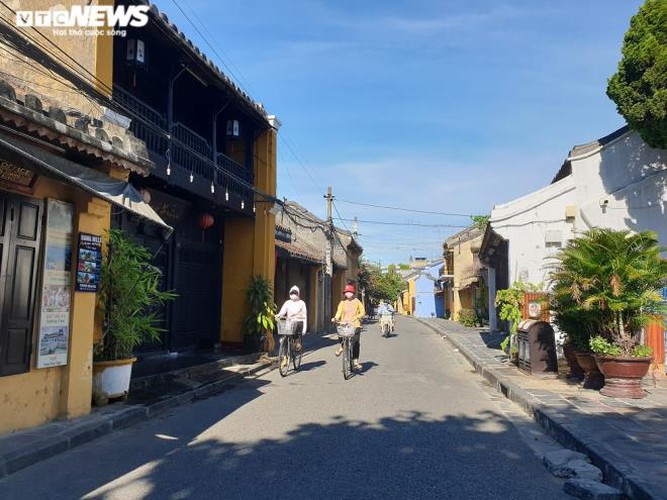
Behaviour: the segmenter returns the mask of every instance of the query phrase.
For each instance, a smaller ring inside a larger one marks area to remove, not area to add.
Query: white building
[[[667,246],[667,150],[656,150],[647,146],[638,134],[624,127],[601,139],[574,147],[550,185],[508,203],[494,206],[479,257],[489,269],[489,305],[491,328],[495,327],[495,308],[493,304],[496,289],[510,286],[517,281],[547,284],[549,258],[580,232],[595,227],[600,227],[638,231],[651,230],[658,232],[661,244]]]

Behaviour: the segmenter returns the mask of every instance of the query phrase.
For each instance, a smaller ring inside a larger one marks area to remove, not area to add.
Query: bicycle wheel
[[[289,366],[291,341],[289,336],[283,336],[280,341],[278,363],[279,361],[279,371],[281,376],[284,377],[288,374]]]
[[[351,375],[352,371],[351,346],[351,340],[348,336],[344,339],[343,346],[342,360],[343,364],[343,375],[345,380],[349,379]]]
[[[299,337],[301,348],[299,349],[296,348],[296,339],[294,342],[292,353],[292,364],[295,371],[298,371],[300,367],[303,353],[303,336],[300,335]]]

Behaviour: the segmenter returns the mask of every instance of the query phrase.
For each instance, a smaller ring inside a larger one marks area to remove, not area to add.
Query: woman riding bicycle
[[[305,302],[299,298],[300,290],[296,285],[289,290],[289,299],[285,302],[276,316],[277,319],[285,318],[290,321],[295,333],[295,346],[297,351],[301,351],[302,347],[301,336],[306,333],[307,317],[307,310]],[[280,361],[284,364],[288,363],[286,358]],[[281,337],[279,342],[283,342],[283,337]]]
[[[353,285],[348,284],[344,290],[345,299],[340,301],[335,315],[331,322],[338,322],[346,324],[350,324],[355,327],[355,334],[352,340],[352,355],[355,370],[361,370],[361,365],[359,364],[361,319],[365,314],[365,310],[362,302],[355,297],[355,289]],[[339,357],[343,353],[342,341],[341,339],[341,345],[334,354]]]

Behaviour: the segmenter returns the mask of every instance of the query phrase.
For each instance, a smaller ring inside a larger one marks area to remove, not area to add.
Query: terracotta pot
[[[103,406],[107,404],[110,398],[121,398],[126,399],[129,391],[130,381],[131,377],[132,365],[136,360],[136,358],[129,358],[129,359],[109,361],[98,361],[93,363],[93,398],[97,406]]]
[[[605,385],[600,391],[601,394],[611,397],[639,399],[644,398],[646,394],[641,385],[642,378],[646,375],[653,359],[653,356],[639,358],[635,357],[597,356],[595,358],[600,371],[605,375]]]
[[[593,355],[589,353],[575,352],[575,356],[579,366],[583,369],[584,373],[583,387],[587,389],[600,390],[605,384],[604,376],[599,369],[597,364]]]
[[[565,343],[567,344],[563,344],[563,353],[568,365],[570,371],[567,377],[573,379],[581,380],[585,377],[585,372],[579,364],[576,357],[575,353],[575,349],[573,345]]]

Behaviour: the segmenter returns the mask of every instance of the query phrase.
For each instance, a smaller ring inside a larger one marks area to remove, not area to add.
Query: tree
[[[647,144],[655,148],[667,149],[667,3],[663,0],[647,0],[638,12],[631,20],[630,27],[625,35],[622,50],[623,56],[618,66],[618,71],[608,80],[607,96],[616,103],[618,112],[624,117],[630,127],[639,133]]]
[[[380,300],[393,301],[397,300],[400,293],[405,287],[405,283],[398,274],[396,266],[389,265],[386,273],[383,273],[380,267],[369,262],[363,261],[359,267],[358,280],[359,287],[364,289],[367,299],[371,302],[376,302]]]
[[[481,232],[485,232],[487,226],[489,222],[491,216],[489,215],[472,215],[471,218],[473,222],[473,225],[478,228]]]

